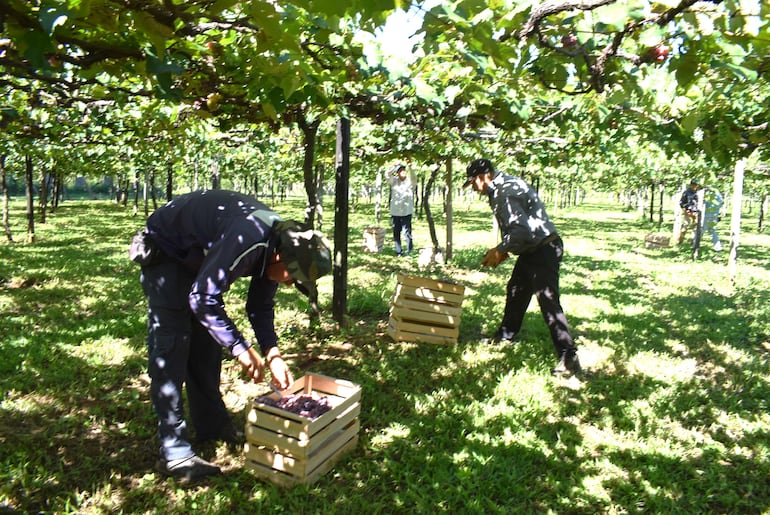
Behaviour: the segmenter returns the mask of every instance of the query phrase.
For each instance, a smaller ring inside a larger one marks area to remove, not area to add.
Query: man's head
[[[279,237],[276,250],[288,273],[294,281],[297,288],[308,297],[313,305],[313,309],[317,311],[318,295],[316,281],[321,277],[329,273],[332,268],[331,251],[327,240],[320,232],[304,228],[297,221],[282,221],[276,222],[275,227]]]
[[[405,180],[407,176],[407,174],[405,165],[402,164],[398,164],[393,167],[393,175],[398,176],[401,181]]]
[[[697,190],[699,187],[700,186],[698,181],[695,179],[691,179],[689,187],[693,190]]]
[[[487,179],[491,178],[495,171],[492,163],[488,159],[480,158],[471,162],[466,169],[466,176],[467,178],[462,187],[465,188],[472,184],[474,185],[474,189],[478,191],[483,191],[482,184]]]

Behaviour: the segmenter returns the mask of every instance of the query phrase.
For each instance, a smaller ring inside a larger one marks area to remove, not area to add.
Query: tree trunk
[[[139,170],[137,169],[134,175],[134,199],[133,208],[134,216],[138,215],[139,209],[139,195],[140,185],[139,174]]]
[[[654,215],[655,193],[655,185],[653,182],[650,187],[650,222],[653,223],[654,221]]]
[[[663,208],[665,188],[664,184],[660,182],[659,187],[659,198],[658,221],[658,228],[661,228],[663,224],[664,212],[664,208]]]
[[[297,116],[298,125],[303,134],[303,147],[304,151],[303,168],[304,184],[307,197],[307,204],[305,212],[305,225],[309,227],[314,227],[315,223],[315,218],[320,208],[320,203],[318,197],[318,191],[314,169],[314,160],[317,134],[320,123],[320,119],[310,122],[303,116]]]
[[[347,308],[347,277],[349,212],[348,205],[349,175],[350,127],[349,120],[343,118],[338,121],[337,128],[336,155],[335,159],[336,165],[335,177],[336,181],[334,248],[333,253],[333,317],[341,327],[348,327]]]
[[[375,198],[375,225],[379,227],[381,221],[382,215],[382,198],[383,176],[383,170],[379,168],[376,175],[375,184],[376,195]]]
[[[149,207],[148,188],[148,184],[147,175],[145,172],[144,176],[144,180],[142,181],[143,195],[143,201],[144,215],[146,219],[149,215]]]
[[[731,233],[730,250],[728,264],[730,283],[735,286],[737,278],[737,254],[739,243],[741,216],[741,210],[743,194],[743,183],[746,163],[745,159],[741,159],[735,164],[732,203],[731,226]]]
[[[153,166],[151,170],[149,183],[150,193],[151,201],[152,199],[153,210],[156,210],[158,208],[158,204],[156,194],[156,189],[155,185],[156,177],[156,168]]]
[[[214,160],[212,167],[212,189],[216,190],[220,189],[221,183],[220,166],[221,156],[217,155]]]
[[[35,240],[34,206],[34,196],[33,165],[31,156],[26,153],[25,160],[26,192],[27,210],[27,242],[32,244]]]
[[[431,172],[424,191],[421,204],[428,224],[431,240],[433,247],[433,254],[437,253],[440,249],[435,227],[435,223],[431,213],[430,206],[429,195],[427,192],[432,191],[433,185],[441,167],[440,165],[433,168]]]
[[[0,157],[0,189],[2,190],[3,200],[2,215],[4,231],[8,242],[13,242],[12,233],[10,228],[9,213],[10,205],[10,197],[6,179],[6,174],[5,163],[7,156],[3,153]]]
[[[444,256],[445,262],[449,262],[452,257],[453,239],[453,204],[452,195],[453,191],[452,178],[452,158],[446,160],[446,213],[446,237],[445,254]]]
[[[168,202],[172,200],[173,192],[173,165],[169,162],[167,166],[166,189],[166,201]]]
[[[767,209],[768,201],[768,194],[763,194],[761,198],[760,209],[758,220],[758,232],[761,233],[764,231],[764,220]]]
[[[315,177],[317,205],[316,206],[316,212],[317,214],[315,227],[321,232],[323,229],[323,177],[324,176],[323,165],[317,163]]]
[[[44,171],[42,174],[40,190],[39,198],[40,218],[40,223],[45,225],[46,221],[48,200],[48,180],[49,174]]]

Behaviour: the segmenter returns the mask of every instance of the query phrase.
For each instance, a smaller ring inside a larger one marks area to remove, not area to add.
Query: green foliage
[[[0,383],[5,394],[0,401],[0,505],[24,512],[81,513],[130,512],[179,513],[313,512],[348,513],[436,512],[469,513],[556,512],[761,513],[770,507],[766,486],[770,467],[768,355],[770,327],[767,255],[770,237],[754,232],[756,213],[746,212],[739,253],[739,280],[735,290],[727,283],[726,256],[705,250],[700,261],[692,262],[690,248],[646,249],[640,244],[650,228],[605,201],[565,211],[548,207],[566,243],[561,285],[562,299],[588,373],[581,379],[553,379],[548,372],[555,360],[546,328],[534,301],[516,345],[483,344],[480,333],[495,330],[512,262],[493,270],[481,270],[477,264],[491,241],[489,207],[475,199],[459,198],[456,203],[454,261],[430,271],[416,269],[416,258],[395,258],[389,233],[382,254],[360,253],[362,228],[372,225],[372,206],[362,203],[351,213],[348,299],[349,327],[340,330],[330,319],[332,285],[329,276],[320,282],[323,316],[320,325],[308,326],[306,301],[291,287],[278,290],[277,319],[282,348],[297,376],[308,370],[354,381],[363,387],[359,445],[316,482],[286,490],[256,479],[244,466],[243,457],[221,446],[201,448],[201,454],[223,466],[225,474],[203,485],[183,488],[153,472],[157,444],[145,373],[145,310],[136,267],[126,259],[127,243],[142,219],[109,202],[66,202],[38,228],[36,244],[0,244]],[[390,297],[399,271],[458,281],[467,286],[458,344],[393,343],[384,333]],[[235,363],[225,363],[222,392],[237,422],[243,424],[248,400],[265,389],[242,381]],[[246,282],[239,281],[226,299],[237,323],[247,325],[242,311]],[[274,207],[289,218],[303,213],[304,203],[292,200]],[[16,233],[23,231],[23,204],[12,203],[11,226]],[[418,248],[430,241],[423,220],[414,221]],[[726,240],[727,219],[719,229]]]

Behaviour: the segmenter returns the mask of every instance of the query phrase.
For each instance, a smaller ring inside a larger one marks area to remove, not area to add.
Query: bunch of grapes
[[[328,397],[325,396],[318,398],[308,394],[303,394],[297,395],[291,394],[276,400],[268,396],[263,396],[255,398],[258,402],[290,412],[294,414],[313,419],[317,418],[333,408],[329,403]]]

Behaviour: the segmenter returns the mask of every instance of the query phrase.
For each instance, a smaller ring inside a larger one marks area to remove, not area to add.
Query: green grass
[[[583,378],[555,379],[548,374],[556,358],[534,298],[519,341],[515,346],[483,345],[480,334],[496,329],[512,262],[488,272],[477,265],[486,248],[493,243],[488,208],[479,200],[457,202],[453,261],[448,265],[418,271],[416,258],[396,259],[388,232],[386,249],[379,254],[360,253],[362,228],[374,224],[373,206],[359,205],[351,215],[348,300],[349,326],[340,329],[331,318],[331,276],[319,282],[325,316],[318,327],[307,324],[307,304],[295,289],[279,289],[277,319],[282,347],[297,375],[310,371],[350,380],[363,386],[359,445],[314,484],[285,489],[260,480],[244,467],[243,457],[221,445],[200,450],[223,467],[224,475],[202,485],[184,488],[152,471],[156,453],[155,422],[149,401],[144,352],[145,310],[136,268],[126,258],[129,238],[143,223],[128,210],[105,201],[67,201],[36,230],[37,243],[0,244],[0,509],[53,513],[261,513],[523,513],[760,513],[770,510],[770,434],[768,356],[770,350],[769,235],[755,233],[756,219],[746,217],[741,238],[739,273],[735,286],[728,279],[727,253],[716,254],[706,248],[695,262],[688,248],[646,249],[641,245],[645,233],[657,229],[615,206],[598,202],[552,213],[565,241],[566,255],[562,270],[562,300],[587,371]],[[393,343],[385,334],[389,305],[399,270],[459,281],[467,286],[458,344]],[[266,389],[243,381],[236,363],[228,361],[223,372],[223,394],[238,423],[243,423],[249,400]],[[247,327],[242,311],[247,281],[240,281],[227,296],[235,321]],[[14,239],[24,241],[23,205],[12,204]],[[416,220],[416,245],[422,248],[430,240],[424,220]],[[294,201],[275,207],[282,214],[297,216],[303,206]],[[722,237],[727,240],[728,221],[722,221]]]

